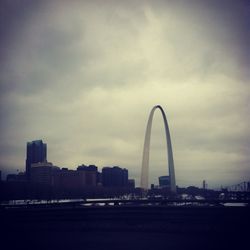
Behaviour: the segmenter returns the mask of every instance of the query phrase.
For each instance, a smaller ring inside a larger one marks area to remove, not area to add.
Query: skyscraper
[[[36,141],[29,142],[27,143],[27,147],[26,166],[26,175],[28,180],[30,180],[30,174],[31,164],[36,163],[42,162],[46,162],[47,160],[47,144],[43,143],[43,141],[41,140],[34,140]]]

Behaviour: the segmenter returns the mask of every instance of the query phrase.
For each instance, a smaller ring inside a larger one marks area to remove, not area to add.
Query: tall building
[[[120,167],[115,166],[113,167],[104,167],[102,170],[102,183],[104,187],[127,187],[128,185],[128,171],[129,170],[120,168]]]
[[[34,140],[36,141],[29,142],[28,141],[27,146],[26,165],[26,175],[28,180],[30,180],[31,163],[32,164],[42,162],[46,162],[47,160],[47,144],[43,143],[43,141],[41,140]]]
[[[17,173],[19,174],[8,174],[6,178],[6,181],[9,182],[24,182],[26,181],[26,177],[24,173],[22,172]]]

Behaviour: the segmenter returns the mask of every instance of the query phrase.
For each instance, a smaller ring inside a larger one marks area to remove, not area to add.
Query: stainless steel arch
[[[169,128],[165,113],[161,106],[157,105],[152,108],[152,109],[150,113],[147,125],[144,143],[143,156],[142,160],[141,181],[141,188],[146,189],[148,189],[148,181],[149,163],[150,143],[151,134],[152,122],[154,113],[156,109],[160,110],[162,115],[165,129],[166,141],[168,157],[168,163],[170,179],[170,190],[175,193],[176,191],[175,175],[174,166],[172,147]]]

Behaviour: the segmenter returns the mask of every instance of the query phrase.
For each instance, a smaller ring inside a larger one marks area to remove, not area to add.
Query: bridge
[[[152,206],[174,207],[187,206],[191,207],[200,206],[205,206],[209,207],[214,206],[226,206],[230,205],[233,206],[237,205],[250,207],[250,199],[189,199],[167,199],[152,198],[148,199],[88,199],[70,200],[66,201],[62,200],[58,200],[50,201],[52,200],[44,201],[24,201],[21,203],[17,202],[9,203],[4,203],[0,204],[1,210],[11,209],[26,208],[40,208],[38,209],[47,208],[75,208],[101,206],[133,206],[131,207],[140,206],[144,207],[147,206]]]

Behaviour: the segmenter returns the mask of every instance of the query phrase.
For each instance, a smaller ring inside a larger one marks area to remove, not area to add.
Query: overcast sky
[[[207,180],[209,187],[220,187],[220,185],[230,185],[250,180],[250,73],[250,6],[248,0],[219,0],[111,1],[53,1],[5,0],[0,3],[0,94],[1,98],[0,168],[4,173],[25,170],[26,142],[37,139],[41,139],[48,144],[48,161],[58,166],[74,169],[81,164],[95,164],[99,167],[117,165],[129,169],[129,175],[139,184],[144,137],[147,120],[153,105],[160,104],[166,112],[172,139],[177,186],[201,185],[203,179]],[[150,171],[150,183],[157,183],[157,176],[168,174],[164,129],[161,115],[158,109],[154,117],[151,140]]]

